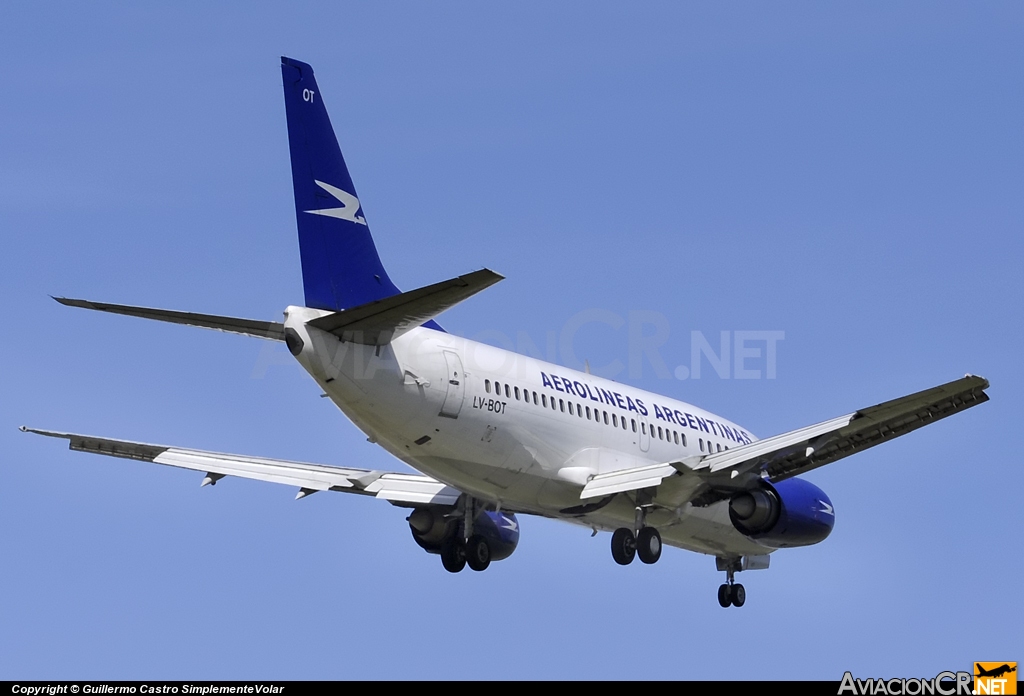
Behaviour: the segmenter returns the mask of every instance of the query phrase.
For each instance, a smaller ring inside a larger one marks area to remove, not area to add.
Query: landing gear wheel
[[[611,542],[612,555],[615,562],[621,565],[629,565],[633,560],[636,554],[636,541],[632,531],[626,528],[618,528],[613,534]]]
[[[488,567],[491,559],[491,552],[488,543],[485,538],[480,535],[473,535],[466,543],[464,557],[470,568],[475,571],[483,571]]]
[[[731,588],[731,601],[734,606],[741,607],[745,604],[745,590],[742,584],[734,584]]]
[[[465,551],[462,544],[457,539],[451,539],[442,543],[440,554],[443,567],[449,572],[453,573],[457,573],[463,570],[467,562]]]
[[[652,527],[643,527],[638,533],[636,541],[636,551],[641,561],[646,564],[654,564],[660,559],[662,548],[662,543],[660,534],[656,528]]]
[[[725,608],[729,607],[732,602],[731,591],[731,586],[727,584],[722,584],[718,590],[718,600],[721,607]]]

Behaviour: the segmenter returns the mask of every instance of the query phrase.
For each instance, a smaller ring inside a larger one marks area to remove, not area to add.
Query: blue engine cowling
[[[474,524],[474,532],[483,536],[487,540],[490,547],[492,561],[502,560],[509,557],[515,550],[518,544],[520,534],[518,522],[514,514],[510,513],[485,511],[478,516]]]
[[[755,489],[734,494],[729,503],[730,519],[735,528],[743,534],[767,546],[778,548],[805,546],[821,542],[831,533],[834,523],[834,509],[829,498],[821,489],[806,481],[796,478],[791,478],[772,484],[765,482]]]
[[[449,508],[436,508],[424,507],[415,509],[407,519],[414,538],[419,545],[430,553],[440,553],[442,544],[451,537],[463,534],[462,526],[457,517],[446,514],[453,511]],[[498,561],[510,557],[518,545],[520,532],[517,518],[513,513],[486,511],[480,513],[474,522],[473,531],[486,539],[490,548],[492,561]]]

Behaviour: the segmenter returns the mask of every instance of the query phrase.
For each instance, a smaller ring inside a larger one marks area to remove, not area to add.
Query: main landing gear
[[[613,559],[620,565],[629,565],[637,555],[644,564],[654,564],[660,559],[662,548],[662,542],[660,534],[656,528],[645,526],[646,509],[650,503],[641,503],[638,498],[634,528],[636,532],[628,528],[622,528],[616,529],[612,536],[611,547]]]
[[[482,535],[473,533],[473,523],[477,512],[474,499],[466,498],[463,502],[463,519],[461,527],[464,534],[456,532],[442,543],[440,552],[443,568],[452,573],[457,573],[463,570],[467,565],[474,571],[482,571],[487,569],[491,561],[491,549],[489,543]]]
[[[491,560],[491,551],[488,542],[480,535],[473,535],[464,542],[457,537],[446,540],[441,547],[440,554],[443,567],[449,572],[457,573],[463,570],[467,565],[474,571],[482,571],[487,569]]]

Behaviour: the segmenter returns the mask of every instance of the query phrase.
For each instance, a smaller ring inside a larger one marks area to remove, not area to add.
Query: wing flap
[[[844,416],[762,440],[703,457],[695,470],[708,469],[713,473],[754,458],[771,455],[790,449],[796,450],[807,443],[850,423],[856,413]]]
[[[331,333],[346,341],[370,345],[385,345],[395,338],[425,323],[456,304],[502,280],[503,276],[487,269],[482,270],[358,306],[347,310],[326,315],[310,321],[309,325]]]
[[[68,440],[72,450],[149,462],[202,472],[216,480],[226,475],[294,486],[309,492],[331,490],[369,495],[398,504],[426,504],[453,505],[461,494],[458,490],[427,476],[338,467],[204,451],[29,428],[22,426],[21,431]]]
[[[461,492],[456,489],[433,479],[423,476],[389,473],[381,476],[365,487],[365,493],[373,493],[376,497],[393,502],[447,505],[455,505]]]
[[[667,477],[677,473],[677,468],[670,463],[631,468],[594,476],[584,487],[580,497],[586,499],[605,496],[616,493],[658,486]]]

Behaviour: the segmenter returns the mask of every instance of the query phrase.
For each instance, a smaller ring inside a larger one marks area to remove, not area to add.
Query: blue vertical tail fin
[[[299,61],[282,57],[282,71],[305,300],[307,306],[320,309],[339,311],[398,294],[398,290],[383,268],[311,67]]]

